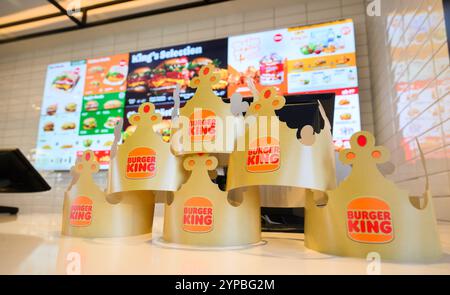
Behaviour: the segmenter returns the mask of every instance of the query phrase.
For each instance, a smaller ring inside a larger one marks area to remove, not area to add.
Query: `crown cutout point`
[[[99,171],[99,165],[95,158],[94,152],[90,150],[86,150],[83,154],[80,160],[77,161],[75,167],[74,171],[79,174],[82,175],[87,175],[91,174],[96,173]]]
[[[183,163],[183,167],[188,171],[193,171],[195,170],[202,171],[213,170],[217,168],[218,162],[217,158],[213,156],[209,156],[206,154],[199,154],[195,156],[190,156],[185,159]]]
[[[201,68],[199,72],[199,76],[198,77],[194,77],[190,82],[190,87],[195,89],[198,88],[204,88],[210,90],[212,89],[212,85],[213,85],[220,81],[220,74],[214,71],[215,69],[214,65],[209,64],[202,67]]]
[[[266,113],[272,111],[281,109],[285,103],[285,97],[278,95],[276,90],[273,86],[268,88],[265,88],[261,90],[258,96],[258,99],[253,102],[250,106],[250,111],[254,113]]]
[[[374,136],[370,133],[366,131],[361,131],[353,134],[350,140],[350,144],[351,148],[347,149],[341,150],[339,157],[342,163],[350,165],[364,165],[368,166],[370,163],[377,164],[386,162],[389,160],[390,156],[389,150],[382,146],[375,146],[375,140]]]
[[[155,112],[155,107],[152,103],[146,102],[148,103],[144,103],[139,106],[138,113],[131,116],[129,120],[131,124],[135,126],[144,125],[151,125],[156,124],[161,122],[161,115]]]

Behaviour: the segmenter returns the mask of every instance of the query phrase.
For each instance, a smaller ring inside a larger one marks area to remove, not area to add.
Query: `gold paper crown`
[[[106,199],[105,192],[100,189],[93,180],[92,175],[98,172],[99,166],[92,151],[89,150],[84,152],[81,159],[78,159],[74,167],[72,168],[73,180],[65,194],[63,209],[62,234],[70,236],[85,237],[94,237],[98,238],[107,237],[117,237],[146,234],[151,232],[152,228],[154,202],[154,198],[136,194],[127,198],[117,205],[110,204]]]
[[[306,205],[305,234],[305,245],[309,248],[334,255],[347,256],[366,257],[369,252],[378,252],[382,259],[404,261],[428,261],[437,259],[441,256],[441,251],[432,201],[427,179],[426,191],[423,196],[421,207],[420,197],[408,197],[407,192],[398,188],[381,174],[376,164],[386,162],[389,158],[389,151],[381,146],[375,146],[374,137],[368,132],[363,131],[354,134],[351,138],[351,148],[340,151],[340,159],[343,163],[352,165],[352,173],[334,190],[328,192],[328,201],[326,205],[317,205],[315,198],[318,192],[310,192],[307,196]]]
[[[130,191],[176,191],[185,179],[185,174],[181,166],[181,159],[174,156],[171,152],[169,143],[163,141],[161,137],[154,131],[154,125],[161,122],[161,115],[154,112],[156,107],[151,103],[144,103],[138,108],[138,113],[131,116],[129,120],[133,126],[137,126],[135,132],[122,144],[118,146],[116,151],[116,144],[113,145],[111,152],[111,158],[108,183],[108,194],[112,194]],[[116,136],[116,143],[120,135],[120,130]],[[121,130],[120,126],[116,129]]]
[[[259,196],[256,190],[252,188],[237,190],[231,193],[222,191],[211,180],[207,170],[214,170],[218,162],[216,157],[203,155],[188,156],[184,161],[184,168],[191,172],[189,179],[174,195],[165,206],[164,231],[163,237],[166,242],[185,245],[218,247],[247,245],[259,242],[261,237]]]
[[[252,135],[252,131],[247,126],[245,134],[245,150],[236,150],[230,155],[227,184],[227,189],[230,190],[241,187],[258,185],[273,186],[282,186],[313,189],[323,191],[334,188],[336,184],[334,154],[330,124],[322,107],[319,102],[320,113],[324,121],[324,127],[319,133],[315,133],[312,126],[306,125],[300,130],[301,139],[296,138],[297,129],[290,129],[285,122],[280,122],[274,111],[282,108],[285,104],[285,98],[277,94],[275,87],[270,87],[262,90],[250,107],[246,115],[246,120],[250,117],[254,117],[258,131]],[[275,126],[279,130],[278,134],[259,135],[263,128],[269,130],[269,126]],[[238,138],[236,142],[244,142],[242,138]],[[267,122],[262,119],[267,118]]]
[[[176,155],[202,153],[230,153],[234,147],[234,136],[229,134],[222,132],[227,120],[234,119],[230,106],[214,93],[211,86],[220,81],[220,73],[215,72],[215,67],[210,64],[202,67],[199,72],[199,76],[193,78],[190,82],[190,87],[197,89],[194,95],[179,111],[179,116],[172,117],[173,128],[172,134],[182,130],[184,131],[179,133],[180,137],[172,137],[171,142],[173,150]],[[222,136],[223,133],[223,140],[216,141],[218,136]],[[187,120],[182,122],[181,118]],[[226,138],[229,136],[233,136],[232,138]],[[206,148],[205,145],[212,148]],[[176,114],[179,110],[175,110]],[[187,124],[190,126],[182,126]]]

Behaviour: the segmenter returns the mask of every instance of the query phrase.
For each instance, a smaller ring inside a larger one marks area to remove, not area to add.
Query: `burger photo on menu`
[[[126,65],[125,66],[125,61],[121,61],[121,65],[115,65],[110,68],[104,79],[103,83],[109,85],[122,85],[124,82],[126,78],[128,69]]]
[[[73,71],[65,71],[60,74],[56,76],[52,83],[52,85],[55,89],[67,92],[71,92],[78,82],[80,77],[79,72],[80,71],[76,69]]]
[[[162,116],[164,121],[170,119],[171,110],[173,107],[173,94],[177,84],[181,86],[180,97],[182,107],[194,94],[195,90],[189,87],[190,80],[197,75],[201,67],[205,65],[212,64],[216,67],[216,71],[220,73],[221,80],[213,86],[214,91],[219,97],[226,98],[227,94],[228,79],[227,56],[226,51],[228,39],[219,39],[214,41],[201,42],[130,53],[128,68],[127,87],[125,103],[125,112],[123,130],[125,133],[125,137],[133,132],[127,119],[132,113],[136,111],[139,105],[145,102],[151,102],[155,105],[156,109]],[[166,124],[162,124],[161,127],[157,126],[155,131],[159,133],[166,139],[170,137],[170,131]]]
[[[216,90],[220,91],[219,96],[226,97],[226,91],[228,76],[226,51],[222,49],[227,47],[227,39],[220,39],[211,41],[194,43],[190,44],[130,53],[129,64],[129,71],[127,79],[127,101],[125,107],[148,101],[152,102],[156,104],[169,102],[172,98],[173,92],[178,83],[181,87],[181,99],[186,100],[193,96],[194,90],[189,88],[189,82],[198,72],[203,65],[213,64],[221,74],[221,81],[213,86]],[[145,101],[139,100],[145,97]]]
[[[152,73],[151,69],[148,67],[141,67],[137,68],[128,75],[127,84],[127,92],[131,92],[146,93],[148,90],[147,85],[147,81],[151,80]]]

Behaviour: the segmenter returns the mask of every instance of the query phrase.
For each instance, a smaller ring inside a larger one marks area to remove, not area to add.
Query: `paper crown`
[[[334,188],[336,184],[334,154],[330,124],[322,107],[319,102],[319,109],[324,122],[324,126],[320,133],[314,133],[313,126],[305,125],[300,132],[300,139],[296,138],[297,129],[288,127],[286,123],[280,121],[275,112],[285,106],[285,98],[277,94],[275,87],[264,88],[250,106],[245,118],[253,117],[258,131],[253,132],[248,125],[244,134],[245,138],[238,138],[237,143],[246,141],[243,149],[234,151],[230,156],[228,171],[227,188],[229,190],[242,187],[259,185],[270,186],[283,186],[301,188],[308,188],[323,191]],[[269,130],[270,126],[275,126],[275,134],[270,132],[260,132],[264,129]]]
[[[198,77],[194,77],[190,82],[190,87],[195,88],[196,91],[194,95],[183,107],[178,110],[176,104],[172,124],[172,134],[178,133],[181,136],[173,136],[171,142],[173,151],[177,155],[201,153],[229,153],[233,150],[235,137],[223,131],[225,127],[227,120],[235,120],[229,105],[213,92],[212,86],[220,81],[220,73],[216,73],[214,65],[205,65],[200,69]]]
[[[92,151],[89,150],[84,152],[81,159],[78,159],[75,165],[72,169],[73,179],[65,194],[63,209],[62,230],[62,234],[70,236],[99,238],[108,237],[119,237],[146,234],[151,232],[152,228],[154,205],[154,197],[140,192],[123,199],[119,204],[114,205],[109,203],[106,199],[106,194],[97,186],[92,177],[93,174],[98,172],[99,166]]]
[[[161,122],[161,115],[154,112],[156,107],[151,103],[144,103],[138,108],[138,113],[131,116],[129,120],[132,125],[137,127],[135,131],[123,144],[117,145],[120,137],[120,125],[116,126],[116,135],[115,142],[111,150],[111,159],[108,180],[108,194],[135,191],[176,191],[184,181],[186,175],[184,171],[181,167],[181,159],[174,156],[171,152],[169,143],[163,141],[161,137],[154,131],[154,125]]]
[[[259,196],[255,188],[245,188],[231,193],[220,190],[218,186],[211,181],[208,170],[214,170],[217,165],[217,157],[202,155],[188,156],[184,161],[184,168],[191,172],[189,179],[174,195],[165,205],[164,231],[163,238],[166,242],[194,246],[201,246],[218,247],[248,245],[259,242],[261,238],[260,210]]]
[[[354,134],[351,138],[351,149],[345,149],[340,152],[340,159],[343,163],[352,165],[352,170],[349,176],[334,190],[328,192],[328,202],[319,206],[316,200],[318,194],[311,191],[307,196],[306,202],[305,233],[305,246],[318,251],[341,256],[347,256],[366,257],[369,252],[378,252],[382,259],[404,261],[430,261],[440,257],[441,251],[432,201],[430,191],[428,187],[428,179],[422,202],[420,197],[408,197],[407,192],[396,187],[394,183],[386,179],[377,168],[377,164],[385,162],[389,159],[389,153],[387,149],[381,146],[375,146],[374,137],[368,132],[363,131]]]

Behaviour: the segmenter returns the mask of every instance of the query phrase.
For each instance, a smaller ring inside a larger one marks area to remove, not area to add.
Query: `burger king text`
[[[183,213],[183,230],[190,232],[208,232],[212,229],[213,223],[213,210],[212,203],[208,199],[200,197],[196,197],[186,200]]]
[[[93,210],[92,200],[87,197],[81,196],[75,199],[70,208],[70,224],[74,226],[87,226],[91,223],[92,217],[92,208]]]
[[[278,169],[280,164],[280,149],[279,145],[267,145],[265,146],[258,146],[255,148],[249,148],[247,155],[247,170],[250,172],[266,172],[273,171]]]
[[[356,200],[352,202],[347,211],[347,227],[348,233],[351,239],[359,242],[372,243],[385,243],[391,241],[393,238],[393,227],[391,213],[387,204],[380,200],[371,198],[363,198],[363,201],[359,200]]]
[[[130,152],[128,156],[126,168],[126,174],[128,178],[132,178],[136,179],[143,178],[148,178],[154,176],[156,173],[156,154],[153,150],[149,148],[145,148],[141,147],[142,148],[137,148]]]

